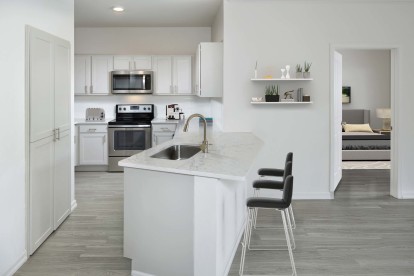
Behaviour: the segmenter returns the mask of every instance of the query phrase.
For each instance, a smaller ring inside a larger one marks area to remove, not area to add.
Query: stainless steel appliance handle
[[[108,125],[108,128],[131,128],[138,129],[145,128],[149,128],[152,126],[150,125],[138,125],[140,126],[134,125]]]

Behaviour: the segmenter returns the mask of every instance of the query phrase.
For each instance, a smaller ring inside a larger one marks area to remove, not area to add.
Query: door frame
[[[403,198],[399,174],[399,150],[397,141],[399,134],[398,135],[399,125],[399,119],[398,114],[400,93],[399,89],[401,80],[400,79],[400,46],[396,45],[366,44],[330,44],[330,123],[329,127],[330,131],[330,154],[329,177],[329,189],[332,200],[334,197],[334,191],[330,191],[334,185],[334,166],[333,162],[334,154],[334,122],[333,117],[335,113],[335,108],[333,96],[334,90],[334,52],[341,49],[352,50],[390,50],[391,56],[390,67],[391,74],[390,78],[391,118],[392,131],[391,134],[391,165],[390,188],[390,195],[401,200]]]

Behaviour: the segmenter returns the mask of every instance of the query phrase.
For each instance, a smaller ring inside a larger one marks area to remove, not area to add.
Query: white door
[[[61,39],[55,38],[55,42],[54,63],[55,72],[54,77],[55,77],[54,86],[54,114],[55,118],[54,127],[61,132],[65,131],[70,129],[70,115],[71,111],[70,107],[71,97],[71,92],[70,53],[70,46],[69,42]]]
[[[148,70],[152,69],[152,57],[150,56],[134,56],[133,58],[134,66],[133,70]]]
[[[114,56],[114,70],[129,70],[133,69],[132,58],[131,56]]]
[[[30,190],[29,197],[30,219],[29,224],[30,234],[30,254],[32,254],[47,238],[53,231],[53,196],[54,158],[54,144],[53,137],[52,136],[32,143],[30,143],[30,185],[29,183]]]
[[[30,143],[53,135],[54,125],[54,58],[53,54],[54,50],[54,38],[48,34],[31,28],[30,31],[29,56],[29,83],[30,105]]]
[[[108,165],[108,152],[107,137],[107,133],[80,133],[79,140],[79,165]]]
[[[70,153],[71,139],[70,130],[59,133],[58,138],[55,142],[54,157],[54,222],[54,229],[55,231],[58,227],[65,219],[70,213],[71,209],[71,201],[70,203],[71,195],[71,157]]]
[[[331,192],[334,192],[340,181],[342,177],[342,170],[341,166],[342,162],[342,125],[341,127],[342,119],[342,59],[342,55],[335,51],[334,54],[334,82],[333,89],[334,87],[333,96],[333,124],[332,128],[333,134],[332,158],[333,174],[333,179],[331,187]]]
[[[154,132],[153,135],[153,147],[161,144],[167,141],[172,140],[174,136],[174,132]]]
[[[191,94],[192,92],[192,81],[191,83],[192,76],[192,72],[191,67],[192,63],[191,56],[175,56],[174,59],[173,73],[173,77],[174,93],[177,94]]]
[[[76,54],[74,63],[75,71],[74,69],[75,88],[74,93],[78,95],[84,95],[88,93],[89,93],[90,89],[91,81],[91,56],[87,55],[77,55]]]
[[[154,57],[154,68],[155,82],[154,80],[155,92],[157,94],[169,94],[173,93],[172,84],[172,60],[170,56],[158,56]]]
[[[92,56],[92,69],[91,73],[92,79],[90,91],[91,94],[110,94],[110,73],[113,69],[113,56]]]

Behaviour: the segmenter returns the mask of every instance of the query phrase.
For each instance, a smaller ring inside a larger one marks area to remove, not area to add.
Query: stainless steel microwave
[[[112,94],[149,94],[153,93],[153,71],[134,70],[130,71],[111,71]]]

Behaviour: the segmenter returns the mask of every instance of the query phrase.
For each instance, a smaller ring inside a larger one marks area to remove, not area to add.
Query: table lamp
[[[378,108],[377,110],[376,108],[376,113],[377,117],[383,119],[383,123],[382,130],[391,130],[391,109],[389,108]]]

